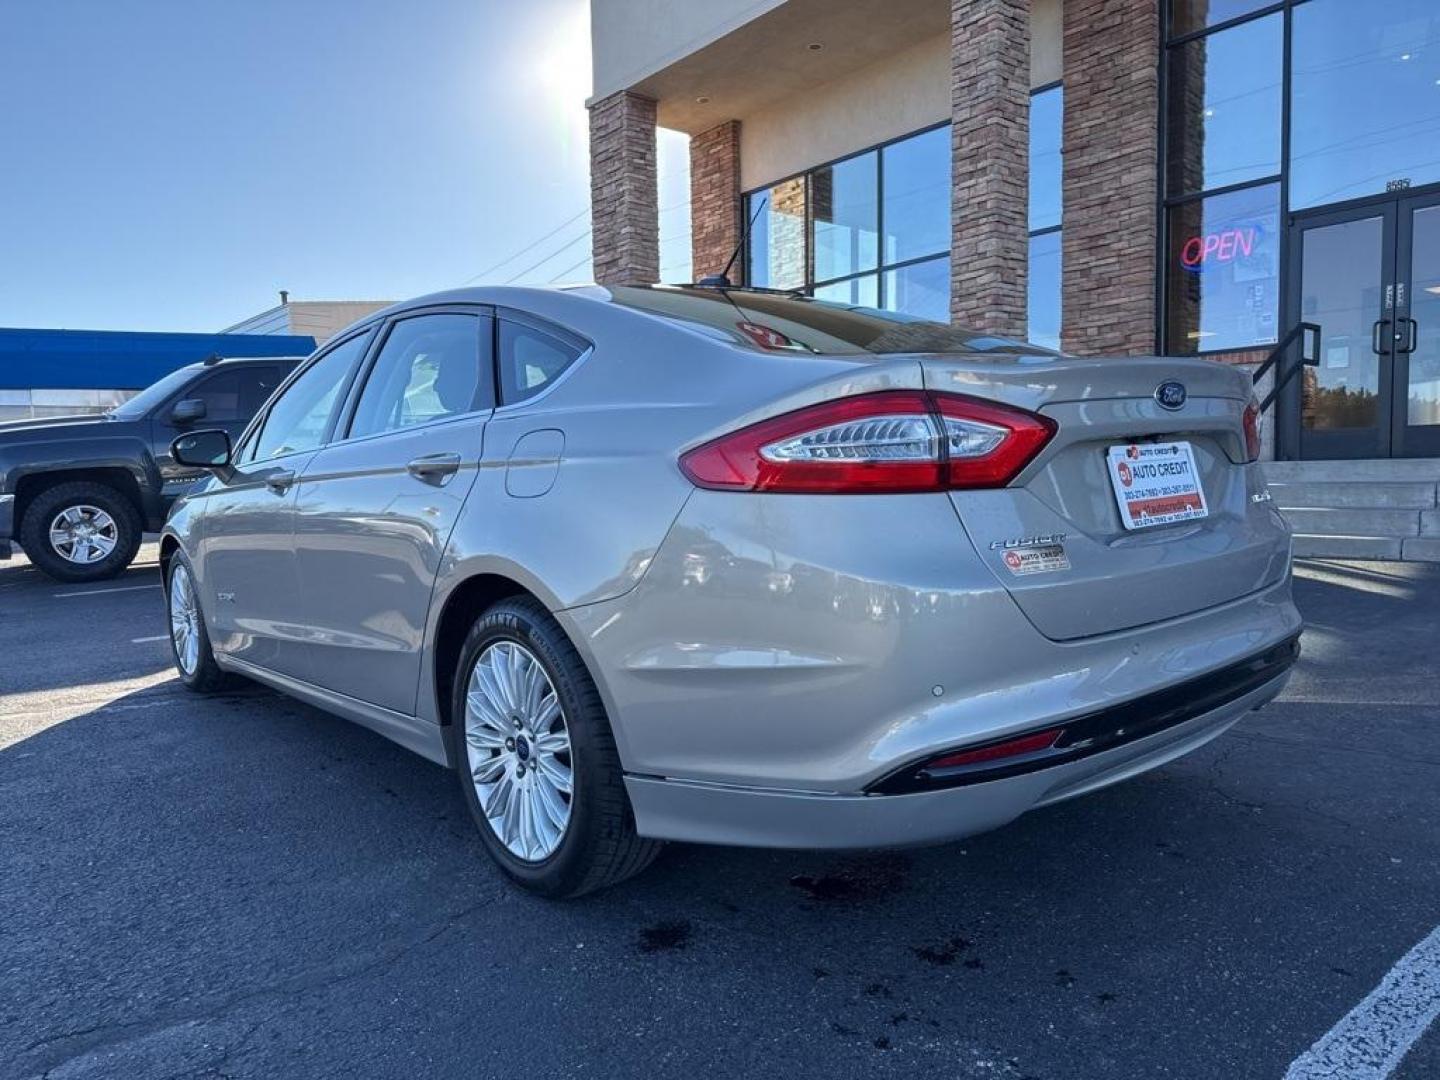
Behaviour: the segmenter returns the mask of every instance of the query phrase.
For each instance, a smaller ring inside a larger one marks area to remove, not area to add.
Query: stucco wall
[[[599,100],[619,90],[628,89],[647,76],[781,4],[785,0],[591,0],[591,30],[593,65],[593,99]]]
[[[854,72],[845,78],[826,83],[741,118],[741,183],[748,191],[819,164],[951,118],[949,34],[942,34]],[[1061,0],[1032,0],[1031,86],[1041,86],[1061,79]]]

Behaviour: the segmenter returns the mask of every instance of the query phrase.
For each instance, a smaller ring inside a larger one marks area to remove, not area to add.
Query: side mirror
[[[233,475],[231,442],[228,432],[217,429],[192,432],[176,437],[171,444],[171,457],[178,465],[209,470],[216,473],[222,480],[227,480]]]
[[[201,399],[185,399],[176,403],[172,410],[171,417],[172,422],[178,424],[188,424],[204,419],[207,413],[207,407],[205,401]]]

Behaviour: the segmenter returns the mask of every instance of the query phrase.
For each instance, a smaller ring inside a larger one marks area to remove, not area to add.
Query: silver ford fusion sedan
[[[162,555],[175,662],[186,685],[207,692],[239,673],[365,725],[455,771],[486,848],[510,877],[545,895],[579,895],[642,870],[664,840],[785,847],[844,848],[934,843],[997,827],[1027,811],[1131,777],[1201,746],[1282,690],[1302,625],[1290,598],[1290,539],[1258,469],[1257,417],[1247,377],[1217,363],[1170,359],[1077,359],[955,327],[778,293],[721,287],[589,287],[569,289],[465,289],[404,303],[359,322],[300,367],[233,446],[224,432],[192,432],[175,441],[175,459],[212,473],[176,506],[164,531]]]

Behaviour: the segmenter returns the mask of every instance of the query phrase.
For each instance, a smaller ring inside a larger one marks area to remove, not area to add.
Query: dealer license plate
[[[1130,530],[1182,522],[1207,517],[1208,510],[1195,464],[1193,450],[1188,442],[1130,444],[1107,448],[1107,466],[1123,524]]]

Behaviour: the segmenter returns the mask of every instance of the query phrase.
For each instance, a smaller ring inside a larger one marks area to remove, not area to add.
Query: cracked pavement
[[[1440,609],[1440,565],[1302,563],[1296,593],[1309,622],[1302,664],[1283,699],[1192,756],[1116,788],[1031,814],[1004,830],[943,848],[846,856],[672,846],[643,877],[583,901],[555,905],[515,892],[486,861],[450,775],[373,734],[256,687],[211,700],[185,694],[167,670],[162,609],[153,552],[100,596],[73,597],[20,562],[0,563],[0,1078],[374,1077],[783,1075],[798,1078],[937,1074],[956,1077],[1278,1077],[1440,920],[1440,672],[1432,657]],[[1394,1075],[1410,1080],[1440,1075],[1440,1031],[1429,1031]]]

